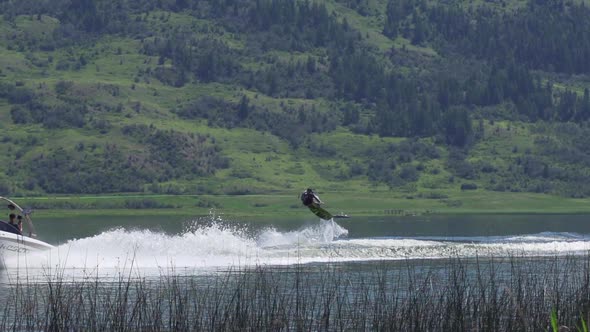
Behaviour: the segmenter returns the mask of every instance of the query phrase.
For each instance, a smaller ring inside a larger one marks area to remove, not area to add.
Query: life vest
[[[301,198],[303,205],[307,206],[311,205],[314,201],[315,194],[311,193],[304,192],[301,197]]]

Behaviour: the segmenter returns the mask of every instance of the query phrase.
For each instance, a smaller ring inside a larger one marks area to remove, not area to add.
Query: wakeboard
[[[312,213],[313,213],[320,218],[324,220],[330,220],[334,217],[331,213],[319,206],[314,204],[312,204],[308,206],[308,207]]]
[[[329,212],[318,205],[313,204],[308,206],[309,209],[317,216],[324,220],[338,219],[343,218],[351,218],[347,215],[342,213],[337,215],[333,215]]]

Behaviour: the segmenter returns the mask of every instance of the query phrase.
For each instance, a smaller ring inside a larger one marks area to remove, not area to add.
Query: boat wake
[[[402,238],[398,237],[358,238],[348,237],[348,231],[333,221],[325,221],[293,231],[286,232],[271,228],[254,231],[245,227],[216,221],[203,224],[197,222],[181,234],[172,235],[146,230],[128,230],[121,228],[113,229],[91,237],[71,240],[50,251],[5,258],[5,264],[8,269],[25,267],[29,270],[73,269],[91,273],[100,269],[140,269],[144,272],[180,271],[184,269],[213,269],[259,265],[288,265],[317,262],[337,262],[383,260],[426,259],[485,256],[503,257],[508,256],[545,256],[582,254],[590,251],[590,236],[572,233],[545,233],[526,235],[487,237],[424,237]]]

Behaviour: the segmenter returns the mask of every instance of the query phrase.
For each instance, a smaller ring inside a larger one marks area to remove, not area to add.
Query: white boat
[[[0,256],[5,257],[12,255],[23,254],[31,252],[50,250],[53,246],[45,242],[36,239],[37,235],[30,216],[31,210],[24,210],[10,199],[0,196],[0,204],[5,204],[9,211],[6,217],[10,218],[9,215],[14,213],[17,223],[11,224],[7,221],[0,220]],[[22,228],[23,223],[26,227],[26,233]],[[4,219],[3,215],[0,219]],[[19,222],[21,226],[19,227]]]

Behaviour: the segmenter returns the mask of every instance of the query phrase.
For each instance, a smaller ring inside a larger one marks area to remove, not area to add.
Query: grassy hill
[[[329,192],[354,192],[387,191],[402,195],[448,197],[464,190],[549,193],[569,197],[584,197],[590,192],[584,185],[590,178],[590,160],[587,147],[587,69],[572,54],[569,65],[562,66],[549,56],[529,62],[519,55],[536,50],[519,49],[520,38],[532,38],[532,32],[508,41],[511,58],[482,54],[477,40],[488,38],[481,26],[454,32],[446,20],[473,18],[494,23],[495,13],[513,15],[514,26],[536,14],[541,20],[547,5],[515,1],[444,4],[406,0],[398,10],[385,0],[300,2],[280,1],[155,1],[94,0],[62,2],[1,2],[0,40],[0,193],[4,195],[85,194],[127,192],[187,194],[238,194],[298,191],[309,186]],[[575,12],[575,3],[565,3],[550,28],[574,34],[577,30],[564,24]]]

